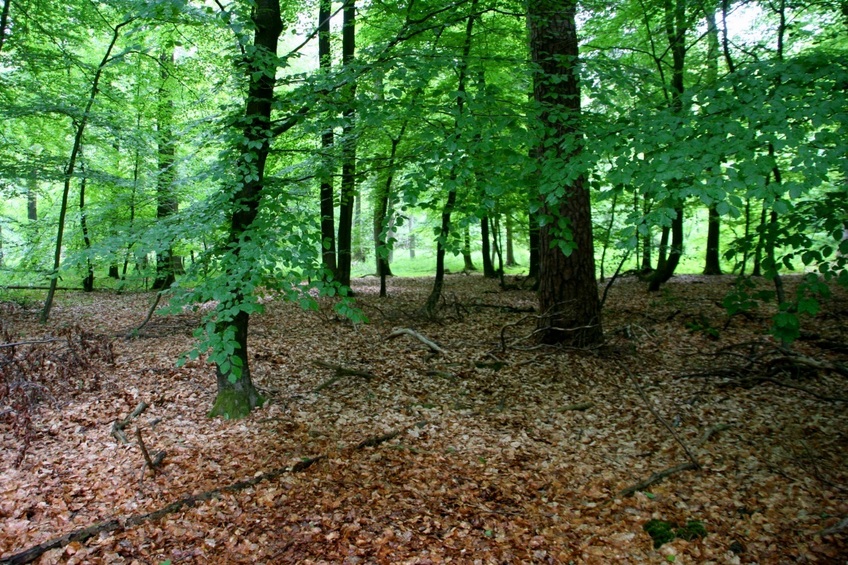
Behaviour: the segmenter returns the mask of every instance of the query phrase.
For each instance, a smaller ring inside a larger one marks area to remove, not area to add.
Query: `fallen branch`
[[[127,529],[149,521],[155,521],[165,516],[196,504],[220,497],[224,493],[234,493],[256,485],[261,482],[275,479],[285,474],[302,472],[317,462],[327,458],[326,453],[315,457],[305,458],[290,467],[282,467],[227,486],[180,499],[160,509],[144,514],[131,516],[124,520],[113,518],[66,534],[12,555],[0,561],[0,565],[19,565],[31,562],[50,550],[63,547],[74,542],[82,543],[101,533]],[[388,433],[366,439],[355,446],[354,450],[360,450],[366,447],[375,447],[396,437],[413,426],[421,427],[428,422],[422,421]],[[135,417],[148,407],[142,402],[128,419]]]
[[[774,384],[803,392],[820,400],[831,402],[848,402],[848,398],[844,397],[822,395],[805,387],[770,377],[761,377],[754,380],[757,382],[769,382]]]
[[[25,345],[33,345],[50,343],[60,341],[66,341],[66,338],[49,338],[49,339],[29,341],[25,341],[10,343],[0,344],[0,348],[7,348],[20,346]]]
[[[445,350],[435,343],[414,330],[406,328],[400,328],[395,330],[387,336],[387,340],[393,339],[404,335],[408,335],[415,338],[424,344],[435,353],[446,354]]]
[[[227,486],[180,499],[158,510],[144,514],[131,516],[123,521],[117,518],[113,518],[69,533],[10,556],[0,561],[0,565],[16,565],[30,563],[48,551],[65,546],[74,542],[82,543],[94,536],[104,532],[110,532],[122,529],[127,529],[149,521],[155,521],[169,514],[205,501],[218,498],[222,493],[234,493],[256,485],[262,481],[274,479],[287,473],[302,472],[315,463],[326,458],[325,454],[316,457],[304,459],[290,467],[279,468]]]
[[[535,308],[531,306],[523,307],[517,307],[505,305],[482,303],[474,303],[468,306],[474,308],[488,308],[497,309],[505,313],[531,313],[535,312]]]
[[[696,445],[696,447],[700,447],[704,444],[716,433],[726,430],[730,428],[730,426],[726,424],[720,424],[707,429]]]
[[[830,527],[824,529],[817,533],[821,536],[832,535],[841,531],[848,528],[848,517],[845,517],[836,524]]]
[[[678,444],[682,447],[695,469],[700,469],[701,466],[695,456],[674,430],[672,426],[653,408],[650,401],[641,386],[627,367],[621,364],[637,392],[649,410],[660,423],[667,429]]]
[[[559,412],[574,411],[584,411],[594,406],[596,403],[589,401],[586,402],[578,403],[568,405],[563,407],[558,410]]]
[[[154,475],[156,473],[156,469],[164,459],[166,452],[164,451],[157,451],[152,459],[143,440],[140,429],[136,426],[136,438],[140,447],[147,466]]]
[[[130,443],[123,430],[128,425],[149,407],[148,403],[141,401],[129,416],[122,420],[117,420],[112,424],[111,434],[118,442],[125,445]]]
[[[368,372],[348,368],[318,360],[314,360],[313,364],[320,367],[333,370],[335,371],[335,375],[322,383],[312,391],[316,393],[330,386],[345,376],[356,376],[369,380],[375,376]]]
[[[700,468],[697,463],[689,462],[653,474],[646,480],[626,488],[619,492],[619,496],[624,497],[631,496],[637,492],[642,491],[653,485],[658,483],[667,477],[686,470],[697,470]]]

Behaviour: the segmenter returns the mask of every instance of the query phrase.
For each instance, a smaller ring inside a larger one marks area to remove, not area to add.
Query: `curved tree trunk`
[[[600,303],[596,282],[589,192],[581,175],[566,186],[541,186],[541,193],[545,194],[564,188],[565,197],[556,204],[545,203],[545,215],[564,220],[570,234],[555,229],[562,221],[547,222],[539,230],[540,271],[539,302],[543,316],[538,323],[543,342],[585,346],[601,343],[603,339]],[[534,78],[534,97],[541,110],[540,120],[544,132],[538,150],[543,171],[559,168],[579,153],[582,142],[580,127],[580,87],[577,69],[578,43],[575,18],[577,0],[529,0],[528,17],[532,58],[539,70]],[[561,245],[568,245],[570,252],[565,252]]]
[[[176,142],[173,130],[174,102],[170,87],[170,76],[174,61],[174,47],[170,46],[159,54],[160,74],[160,83],[158,91],[157,112],[157,152],[158,156],[157,199],[157,221],[163,221],[178,212],[178,200],[175,192],[176,166]],[[164,290],[172,285],[181,261],[179,257],[175,256],[169,241],[166,250],[156,251],[156,278],[152,287],[157,290]]]
[[[334,209],[334,195],[333,180],[334,160],[331,154],[334,143],[334,132],[331,126],[321,133],[321,145],[323,154],[321,169],[319,173],[320,183],[320,204],[323,266],[334,277],[337,271]],[[330,23],[332,8],[332,0],[320,0],[318,20],[318,45],[319,63],[320,69],[327,74],[332,66],[331,51]]]
[[[233,167],[237,170],[252,170],[253,175],[245,175],[250,179],[237,186],[232,197],[232,211],[230,224],[229,245],[235,258],[240,259],[243,241],[249,237],[246,233],[258,215],[264,182],[264,172],[272,136],[270,120],[274,93],[277,43],[282,27],[279,0],[257,0],[253,18],[255,26],[254,47],[247,66],[249,82],[245,113],[241,154]],[[217,363],[217,395],[209,416],[223,416],[227,418],[245,417],[251,410],[264,402],[252,382],[248,358],[248,338],[249,314],[240,310],[233,318],[219,321],[214,330],[219,337],[232,333],[235,343],[235,349],[224,363]],[[244,301],[246,289],[235,288],[233,302],[238,304]]]

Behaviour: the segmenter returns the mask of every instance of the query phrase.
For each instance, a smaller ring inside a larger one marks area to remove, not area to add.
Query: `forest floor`
[[[24,420],[25,405],[0,405],[0,563],[16,553],[89,526],[96,528],[41,555],[37,563],[845,563],[848,558],[848,373],[848,294],[838,289],[787,354],[767,333],[771,312],[766,308],[729,319],[719,303],[734,281],[731,277],[676,276],[660,293],[648,294],[644,284],[630,278],[615,282],[605,307],[606,345],[590,351],[539,347],[532,342],[534,294],[526,290],[506,290],[479,276],[450,275],[440,321],[427,321],[415,315],[430,291],[431,279],[391,279],[388,299],[380,299],[375,278],[358,279],[352,286],[370,323],[356,326],[335,316],[328,301],[315,313],[275,300],[251,320],[251,355],[254,380],[271,402],[241,421],[206,418],[215,394],[214,368],[200,359],[177,369],[176,357],[191,348],[200,313],[156,317],[133,339],[122,336],[144,319],[152,294],[61,293],[47,328],[36,324],[40,303],[0,302],[0,318],[7,343],[65,335],[70,339],[0,349],[8,380],[13,366],[33,369],[5,386],[39,402]],[[644,527],[652,520],[662,520],[681,536],[656,548]],[[142,401],[150,406],[125,425],[126,445],[111,432]],[[150,453],[167,452],[154,472],[146,468],[136,429]],[[398,328],[411,329],[444,349],[436,354],[412,333],[386,339]],[[674,468],[654,485],[638,484]],[[30,441],[22,461],[15,467],[25,437]],[[339,375],[334,366],[360,372]]]

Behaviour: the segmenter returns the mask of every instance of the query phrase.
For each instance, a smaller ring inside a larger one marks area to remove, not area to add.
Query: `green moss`
[[[694,520],[686,522],[686,525],[676,529],[676,537],[689,541],[699,538],[702,538],[708,536],[706,530],[702,522]]]
[[[652,539],[655,550],[664,544],[671,541],[675,538],[674,525],[668,522],[662,521],[663,520],[652,519],[642,527],[646,531]]]
[[[248,392],[231,389],[226,389],[219,392],[211,409],[207,416],[211,418],[221,416],[225,419],[239,419],[248,416],[253,408],[264,405],[265,399],[258,395],[250,395]]]
[[[656,549],[676,538],[683,539],[689,541],[707,536],[707,532],[702,522],[695,520],[690,520],[683,526],[661,520],[652,519],[642,527],[649,534],[653,541],[654,548]]]

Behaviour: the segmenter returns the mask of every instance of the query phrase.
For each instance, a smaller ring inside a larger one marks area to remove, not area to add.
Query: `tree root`
[[[323,382],[313,390],[314,394],[330,386],[345,376],[355,376],[363,378],[367,380],[374,378],[374,375],[368,372],[347,368],[329,363],[319,360],[314,360],[313,364],[320,367],[333,370],[335,371],[335,375],[329,379]]]

